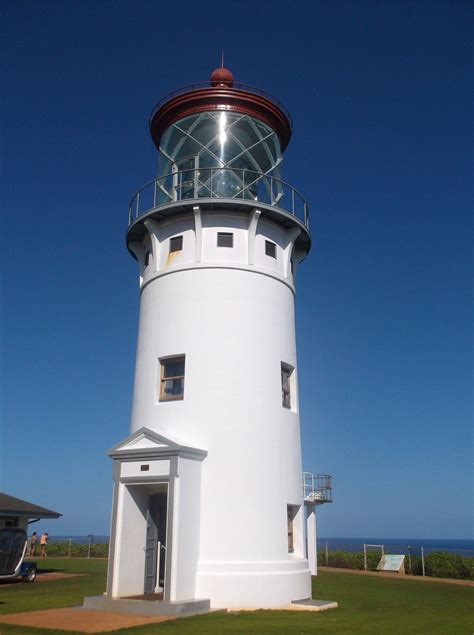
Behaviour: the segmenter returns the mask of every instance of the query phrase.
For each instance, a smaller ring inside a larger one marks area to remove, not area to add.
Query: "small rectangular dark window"
[[[276,259],[276,244],[270,241],[266,240],[265,243],[265,253],[266,255]]]
[[[217,237],[217,246],[220,247],[225,247],[232,248],[233,246],[233,233],[222,232],[218,232]]]
[[[182,236],[177,236],[170,238],[170,247],[169,252],[171,253],[179,251],[181,251],[183,247],[183,236],[181,235]]]
[[[288,543],[288,553],[294,553],[295,542],[294,539],[294,521],[299,509],[298,506],[291,505],[287,505],[287,521]]]
[[[161,367],[160,388],[160,401],[171,400],[176,400],[183,399],[184,395],[185,358],[183,355],[178,357],[168,358],[160,360]]]
[[[141,465],[140,468],[141,471],[149,471],[149,467],[151,467],[147,464],[143,464],[145,465]]]
[[[151,253],[150,251],[147,251],[145,255],[144,264],[144,266],[145,268],[149,266]]]

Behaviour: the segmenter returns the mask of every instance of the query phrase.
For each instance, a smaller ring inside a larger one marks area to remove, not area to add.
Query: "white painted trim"
[[[193,209],[195,228],[195,259],[196,263],[200,263],[202,260],[202,219],[201,210],[199,206],[194,206]]]
[[[159,224],[155,221],[151,219],[146,219],[144,222],[150,236],[152,249],[153,265],[153,271],[156,272],[158,267],[161,249],[161,243],[158,238],[159,232]]]
[[[261,211],[255,208],[252,213],[249,217],[248,230],[248,264],[252,266],[254,262],[255,246],[255,240],[258,222],[261,214]]]
[[[306,524],[307,554],[309,566],[312,575],[317,575],[317,532],[316,519],[315,506],[306,506]]]
[[[285,232],[286,246],[283,250],[283,258],[284,274],[285,278],[289,278],[291,273],[291,267],[290,262],[294,245],[294,242],[301,232],[301,228],[297,227],[290,229]]]
[[[113,598],[118,596],[118,591],[120,567],[120,560],[118,552],[121,547],[122,537],[123,511],[123,500],[125,489],[125,485],[117,481],[116,486],[118,489],[117,504],[115,524],[116,528],[114,551],[114,560],[113,583],[111,592]]]
[[[213,263],[198,263],[191,265],[178,265],[170,267],[166,270],[161,271],[156,273],[142,285],[141,290],[142,291],[153,281],[161,277],[185,271],[189,271],[199,269],[221,269],[247,271],[245,272],[263,275],[274,279],[280,282],[286,286],[295,294],[295,288],[291,281],[273,273],[266,269],[255,266],[249,266],[229,264]]]
[[[168,536],[172,535],[173,539],[171,546],[171,551],[170,566],[171,570],[170,575],[169,598],[170,602],[176,600],[177,594],[177,577],[178,573],[177,569],[178,557],[179,529],[179,513],[174,512],[171,518],[169,518],[171,525],[171,531]],[[174,480],[172,510],[179,510],[180,484],[180,479],[177,474]]]

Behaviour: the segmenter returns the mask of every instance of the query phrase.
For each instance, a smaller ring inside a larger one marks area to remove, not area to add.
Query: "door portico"
[[[208,453],[203,450],[183,445],[175,440],[158,434],[146,428],[142,428],[108,451],[114,462],[114,493],[107,598],[114,599],[162,592],[164,601],[174,601],[195,598],[195,584],[188,582],[195,579],[195,575],[188,575],[197,569],[199,544],[196,529],[200,525],[201,463]],[[182,515],[186,522],[180,522]]]

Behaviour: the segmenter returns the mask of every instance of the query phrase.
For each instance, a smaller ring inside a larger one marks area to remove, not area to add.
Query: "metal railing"
[[[404,555],[405,559],[404,564],[405,572],[414,575],[466,579],[473,579],[474,575],[474,550],[468,548],[451,548],[442,543],[437,545],[435,540],[429,547],[419,539],[417,545],[400,543],[393,541],[376,544],[371,544],[359,542],[347,542],[343,539],[335,539],[331,542],[321,539],[317,541],[318,565],[340,568],[358,569],[368,571],[377,570],[381,557],[389,554]]]
[[[305,503],[314,505],[332,502],[332,476],[325,474],[314,474],[310,472],[303,472],[303,491]]]
[[[109,540],[108,536],[94,536],[90,534],[86,536],[78,536],[69,538],[63,537],[51,537],[46,546],[46,554],[50,557],[63,557],[72,558],[76,557],[95,558],[108,558]],[[31,536],[28,541],[28,557],[40,557],[40,551],[38,544],[34,550],[31,546]]]
[[[236,81],[232,81],[232,86],[223,86],[215,85],[209,80],[207,81],[185,85],[170,92],[163,96],[154,107],[150,115],[150,125],[157,111],[166,103],[175,97],[183,94],[204,89],[214,89],[219,91],[228,90],[233,92],[240,91],[257,95],[265,98],[277,106],[286,116],[292,129],[292,121],[290,113],[284,105],[272,95],[262,90],[251,85]]]
[[[303,196],[294,188],[284,181],[269,175],[249,170],[226,167],[213,167],[183,170],[170,173],[152,180],[139,189],[132,197],[129,208],[129,226],[141,216],[152,210],[174,202],[196,200],[205,198],[218,199],[244,200],[269,205],[294,216],[307,227],[309,226],[309,213],[308,206]]]

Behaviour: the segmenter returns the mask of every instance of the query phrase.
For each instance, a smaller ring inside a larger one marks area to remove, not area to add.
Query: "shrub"
[[[411,575],[422,575],[422,561],[420,556],[415,555],[411,554]],[[408,558],[408,554],[405,559],[405,569],[406,573],[410,573],[409,556]]]
[[[466,557],[451,553],[438,551],[430,553],[425,559],[425,574],[429,576],[445,578],[453,578],[470,580],[474,580],[474,558]],[[364,569],[364,556],[362,552],[330,551],[328,554],[328,566],[352,569]],[[371,550],[367,550],[367,565],[368,569],[376,569],[381,557],[381,553]],[[411,555],[411,573],[414,575],[422,575],[422,560],[420,556],[415,555]],[[318,565],[322,566],[326,566],[326,554],[322,550],[318,555]],[[405,571],[409,574],[410,568],[408,554],[405,558]]]
[[[72,557],[87,557],[88,553],[88,543],[82,544],[72,543],[70,549],[69,541],[57,542],[52,541],[47,544],[47,554],[51,557],[68,557],[69,555]],[[106,558],[108,555],[108,543],[98,543],[96,544],[91,544],[90,557],[101,558]],[[37,555],[39,555],[39,550],[37,550]]]
[[[437,551],[429,554],[425,559],[425,569],[426,575],[445,578],[469,579],[470,580],[474,579],[474,558],[470,558],[447,552]]]
[[[359,552],[335,551],[330,551],[328,554],[328,566],[353,569],[364,569],[364,554]],[[372,551],[367,551],[367,565],[368,569],[375,569],[380,561],[380,553]],[[324,552],[320,552],[318,555],[318,564],[323,566],[326,565],[326,557]]]

